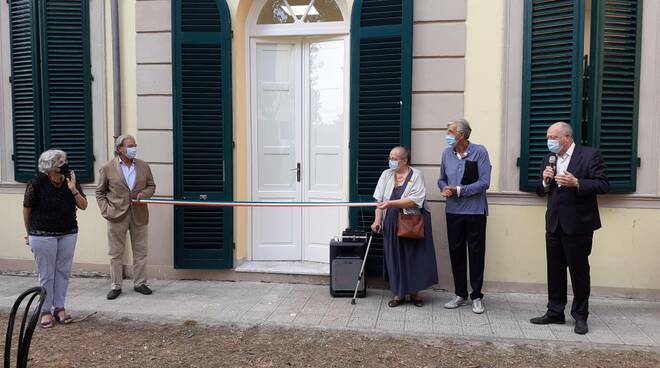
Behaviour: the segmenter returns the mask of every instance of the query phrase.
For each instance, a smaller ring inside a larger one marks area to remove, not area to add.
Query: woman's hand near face
[[[75,172],[72,169],[70,172],[70,178],[67,178],[67,185],[69,189],[72,193],[75,193],[77,191],[76,186],[77,184]]]

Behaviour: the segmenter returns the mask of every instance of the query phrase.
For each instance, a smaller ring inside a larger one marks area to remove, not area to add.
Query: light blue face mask
[[[389,160],[389,167],[390,169],[397,170],[399,168],[399,164],[398,161],[394,160]]]
[[[137,152],[138,154],[137,147],[128,147],[127,150],[126,156],[131,159],[133,159],[137,157]]]
[[[451,135],[446,135],[446,141],[449,146],[454,147],[456,145],[457,141],[455,136]]]
[[[554,139],[548,139],[547,142],[547,146],[550,152],[557,154],[560,152],[561,148],[561,146],[558,140]]]

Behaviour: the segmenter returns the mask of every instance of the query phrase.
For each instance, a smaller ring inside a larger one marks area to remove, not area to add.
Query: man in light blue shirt
[[[128,186],[130,190],[133,190],[135,186],[135,178],[136,176],[135,165],[132,160],[131,162],[130,160],[128,164],[123,160],[119,160],[119,163],[123,173],[125,179]]]
[[[486,192],[490,185],[491,167],[488,152],[484,146],[471,143],[469,139],[471,132],[471,128],[467,120],[461,119],[449,123],[446,137],[449,147],[443,153],[438,186],[446,200],[446,209],[448,242],[455,288],[455,297],[444,306],[451,309],[466,305],[468,297],[467,278],[467,261],[466,248],[469,255],[469,265],[472,306],[473,312],[479,314],[484,312],[482,288],[483,282],[485,255],[486,221],[488,209]]]

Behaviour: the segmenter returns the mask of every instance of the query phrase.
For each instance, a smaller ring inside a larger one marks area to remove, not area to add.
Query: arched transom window
[[[342,13],[338,5],[335,0],[268,0],[261,9],[257,22],[260,25],[274,24],[307,23],[330,22],[339,22],[343,21]]]
[[[348,14],[345,0],[257,0],[251,12],[251,21],[249,25],[252,35],[256,35],[331,34],[337,34],[348,33]]]

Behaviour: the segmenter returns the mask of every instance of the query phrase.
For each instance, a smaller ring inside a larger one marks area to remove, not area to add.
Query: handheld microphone
[[[556,175],[556,162],[557,158],[556,155],[552,154],[548,159],[548,163],[555,173]],[[548,183],[552,181],[554,179],[551,179],[549,180],[545,182]]]
[[[549,158],[549,165],[554,171],[556,168],[556,162],[557,158],[556,155],[551,155]]]

